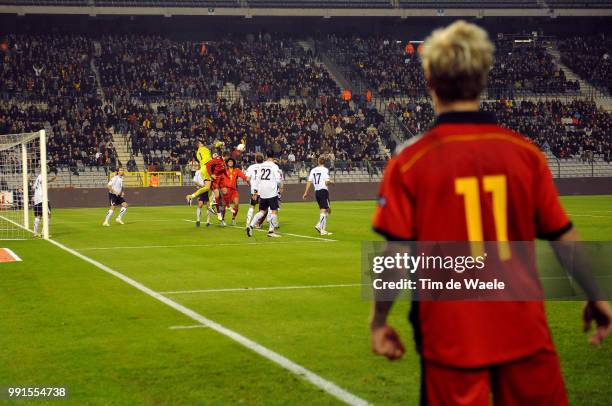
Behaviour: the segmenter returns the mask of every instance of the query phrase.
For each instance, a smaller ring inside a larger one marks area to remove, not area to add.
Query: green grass
[[[0,385],[63,385],[69,387],[71,403],[116,404],[150,403],[187,404],[335,404],[334,398],[256,354],[208,328],[172,330],[168,327],[198,324],[192,320],[108,274],[44,241],[7,241],[0,244],[14,250],[24,262],[0,265]],[[242,229],[213,227],[196,229],[191,221],[195,210],[187,207],[131,207],[125,216],[126,226],[100,227],[106,209],[54,210],[51,230],[54,239],[158,291],[360,283],[360,242],[379,238],[369,230],[374,202],[336,202],[328,226],[337,242],[326,242],[291,236],[270,240],[262,232],[249,240]],[[370,303],[362,300],[359,286],[317,289],[217,292],[168,295],[171,299],[283,355],[366,400],[379,404],[417,404],[419,385],[419,362],[413,350],[400,362],[392,363],[370,354],[367,325]],[[599,348],[589,348],[580,327],[580,302],[548,302],[547,309],[572,404],[606,404],[612,396],[610,363],[612,347],[609,341]],[[585,240],[612,240],[612,196],[593,196],[562,199]],[[285,204],[280,214],[281,232],[312,236],[318,212],[314,203]],[[408,303],[397,303],[390,322],[398,328],[412,349],[411,330],[406,318]],[[100,250],[105,247],[137,247],[128,249]],[[245,206],[238,217],[243,224]]]

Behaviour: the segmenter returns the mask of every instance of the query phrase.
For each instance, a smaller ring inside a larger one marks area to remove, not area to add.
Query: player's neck
[[[434,109],[437,115],[439,115],[450,112],[471,111],[478,111],[480,107],[480,102],[478,99],[474,100],[462,100],[450,102],[443,102],[436,98],[434,100]]]

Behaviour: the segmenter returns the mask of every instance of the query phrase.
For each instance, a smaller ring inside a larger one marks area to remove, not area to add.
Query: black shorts
[[[109,192],[109,201],[111,206],[118,206],[122,205],[125,201],[123,197],[115,195],[115,194]]]
[[[253,199],[253,194],[251,194],[250,203],[251,206],[255,206],[260,202],[260,198],[258,194],[256,199]]]
[[[198,197],[198,201],[200,201],[204,203],[205,204],[207,204],[209,200],[209,194],[208,196],[209,191],[205,192]]]
[[[267,211],[268,209],[273,210],[278,210],[279,208],[279,201],[278,196],[274,196],[276,197],[268,198],[263,198],[259,199],[259,210],[262,211]]]
[[[320,209],[329,209],[330,205],[329,198],[329,191],[326,189],[320,189],[315,192],[316,199]]]
[[[35,218],[36,217],[42,217],[43,210],[42,207],[42,203],[38,203],[33,206],[33,210]],[[48,203],[48,212],[50,215],[51,211],[51,205],[49,201]]]

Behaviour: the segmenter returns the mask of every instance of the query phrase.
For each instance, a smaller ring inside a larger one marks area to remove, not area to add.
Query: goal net
[[[0,135],[0,240],[13,240],[28,239],[35,236],[34,232],[35,223],[37,227],[37,235],[46,239],[49,239],[49,219],[47,187],[47,171],[45,130],[36,132],[16,134]]]

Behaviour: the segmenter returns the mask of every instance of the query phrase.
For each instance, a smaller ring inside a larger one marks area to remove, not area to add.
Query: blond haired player
[[[592,281],[589,257],[576,243],[578,236],[560,201],[546,158],[528,139],[499,125],[494,115],[480,110],[480,95],[486,89],[489,70],[493,63],[494,47],[484,29],[464,21],[458,21],[443,29],[437,30],[426,40],[422,57],[424,75],[437,117],[433,127],[399,149],[387,165],[380,188],[378,205],[373,223],[374,229],[391,241],[533,241],[538,238],[557,242],[551,245],[563,267],[576,279],[589,298],[583,313],[585,331],[595,321],[598,328],[589,341],[598,345],[612,330],[612,310]],[[564,405],[568,403],[558,358],[546,319],[543,301],[535,297],[531,300],[498,300],[487,292],[487,302],[475,295],[473,300],[450,300],[441,295],[441,300],[418,300],[412,302],[410,317],[418,350],[421,357],[421,403],[431,405]],[[399,359],[406,351],[398,334],[386,321],[396,295],[375,301],[370,327],[372,351],[392,359]],[[518,290],[542,292],[539,279],[530,277]],[[515,261],[527,256],[515,248],[508,252]]]

